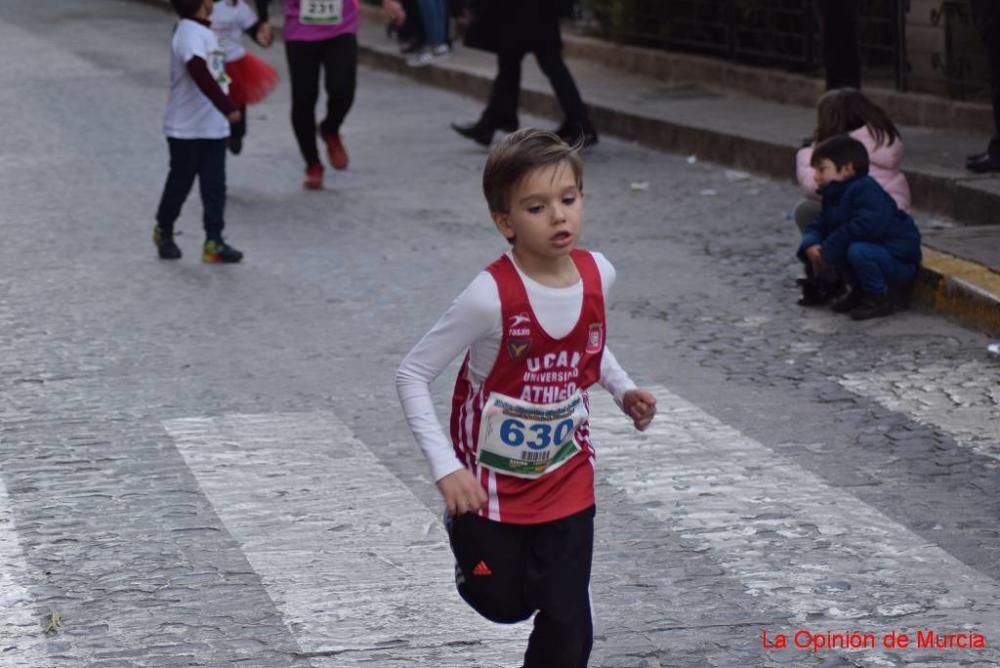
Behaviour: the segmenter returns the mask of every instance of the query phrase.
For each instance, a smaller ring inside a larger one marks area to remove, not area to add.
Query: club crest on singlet
[[[604,342],[603,327],[603,323],[596,323],[589,325],[588,334],[586,353],[596,353],[602,351]]]
[[[531,339],[526,339],[522,340],[508,339],[507,344],[509,353],[512,360],[518,360],[524,357],[531,345]]]

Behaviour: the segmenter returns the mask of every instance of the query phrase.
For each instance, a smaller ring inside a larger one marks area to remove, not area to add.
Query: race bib
[[[343,0],[300,0],[299,22],[303,24],[314,25],[336,25],[341,23],[343,19]]]
[[[225,67],[225,52],[222,50],[213,50],[209,52],[207,65],[210,73],[225,93],[228,93],[228,89],[231,79],[226,72]]]
[[[491,392],[482,413],[477,456],[479,464],[496,472],[521,478],[536,479],[556,469],[580,451],[580,447],[575,438],[575,431],[590,415],[580,393],[577,392],[567,400],[551,404],[536,404]]]

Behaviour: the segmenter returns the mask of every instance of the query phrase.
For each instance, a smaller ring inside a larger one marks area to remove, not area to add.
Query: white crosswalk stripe
[[[239,543],[304,652],[318,666],[376,666],[386,668],[422,666],[507,667],[518,664],[531,627],[495,625],[478,617],[458,596],[451,579],[453,561],[441,523],[333,414],[323,414],[228,415],[220,418],[175,419],[164,424],[228,530]]]
[[[910,371],[879,370],[848,375],[841,383],[846,388],[862,396],[876,401],[890,410],[903,412],[921,423],[947,432],[960,444],[983,456],[1000,460],[1000,385],[997,381],[996,365],[988,365],[978,361],[969,361],[957,367],[943,364],[933,365]]]
[[[646,434],[638,435],[626,419],[606,417],[619,412],[605,392],[593,393],[594,437],[598,450],[598,475],[625,492],[633,502],[646,505],[673,533],[708,548],[707,555],[731,575],[740,579],[748,594],[759,599],[763,608],[789,611],[795,624],[818,632],[845,628],[881,631],[922,629],[954,634],[980,632],[992,643],[986,650],[967,653],[981,661],[1000,662],[1000,584],[969,567],[857,499],[845,490],[831,487],[815,474],[783,459],[768,448],[719,421],[663,387],[654,388],[659,414]],[[873,665],[898,665],[885,652],[866,652]]]
[[[23,549],[17,534],[12,510],[4,483],[0,479],[0,668],[20,668],[27,666],[42,668],[55,665],[46,658],[43,634],[45,624],[29,591],[31,580]]]
[[[501,627],[479,619],[458,597],[448,575],[453,562],[440,521],[331,412],[182,419],[164,423],[228,530],[240,544],[303,650],[320,666],[513,666],[523,652],[529,626]],[[605,392],[592,393],[594,435],[598,450],[598,476],[661,521],[666,531],[698,545],[765,610],[787,612],[793,624],[816,633],[849,629],[875,632],[931,630],[939,634],[983,633],[988,639],[1000,638],[1000,585],[842,490],[834,487],[662,387],[656,387],[659,415],[645,435],[636,433]],[[909,658],[878,649],[853,653],[865,665],[908,665]],[[931,650],[939,660],[950,656],[1000,661],[996,646],[973,652]],[[596,614],[616,627],[628,612],[598,600]],[[822,658],[802,656],[802,666]]]

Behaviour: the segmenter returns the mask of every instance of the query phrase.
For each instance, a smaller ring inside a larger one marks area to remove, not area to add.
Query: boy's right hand
[[[226,117],[231,122],[235,123],[240,121],[242,117],[242,113],[238,110],[231,113]]]
[[[457,516],[467,513],[479,511],[487,502],[487,495],[482,486],[472,473],[466,469],[460,469],[438,480],[437,485],[444,499],[448,515]]]

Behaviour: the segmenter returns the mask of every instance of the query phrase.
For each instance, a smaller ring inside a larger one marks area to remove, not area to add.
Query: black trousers
[[[498,623],[514,623],[526,620],[537,611],[524,660],[524,668],[587,668],[593,641],[589,588],[592,558],[595,508],[591,508],[566,518],[539,525],[517,525],[494,522],[471,514],[447,519],[447,526],[451,544],[456,560],[456,581],[459,593],[466,602],[484,617]]]
[[[338,133],[341,125],[353,103],[356,89],[357,73],[357,42],[355,34],[344,34],[328,40],[312,41],[286,41],[286,54],[289,67],[292,96],[291,120],[295,136],[302,155],[307,165],[319,163],[315,109],[318,100],[320,72],[322,68],[327,96],[326,114],[318,129],[324,136]]]
[[[861,88],[861,64],[858,31],[859,0],[817,0],[821,23],[823,52],[826,75],[826,90],[846,87]]]
[[[989,61],[991,72],[991,82],[992,104],[994,119],[994,134],[989,146],[989,152],[996,158],[1000,159],[1000,33],[994,39],[993,43],[988,45],[989,53]]]
[[[590,127],[589,115],[578,88],[562,56],[561,47],[537,47],[533,50],[501,51],[498,55],[498,73],[493,83],[490,98],[480,122],[491,127],[516,126],[521,84],[521,65],[526,53],[533,53],[541,70],[549,80],[559,102],[566,125],[576,127]]]
[[[991,83],[992,105],[994,120],[994,133],[988,149],[990,154],[996,159],[1000,159],[1000,33],[994,39],[993,43],[988,45]]]
[[[987,55],[990,72],[990,80],[994,121],[994,135],[989,147],[990,154],[996,158],[1000,158],[1000,5],[994,0],[970,0],[973,21],[980,33]]]
[[[230,122],[230,139],[235,140],[242,140],[245,136],[247,132],[247,106],[245,105],[240,107],[241,116],[239,121]]]
[[[171,233],[197,176],[203,208],[203,220],[206,238],[210,240],[221,240],[221,234],[224,228],[224,213],[226,197],[226,181],[225,166],[227,139],[185,139],[167,138],[170,156],[170,168],[156,216],[157,224],[166,233]]]

